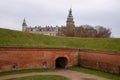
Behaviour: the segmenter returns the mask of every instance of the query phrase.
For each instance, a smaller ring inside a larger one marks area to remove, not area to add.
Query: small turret
[[[24,18],[22,26],[22,31],[26,31],[27,26],[25,18]]]

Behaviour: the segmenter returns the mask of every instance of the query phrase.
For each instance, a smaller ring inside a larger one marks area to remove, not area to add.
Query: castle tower
[[[66,28],[65,35],[70,37],[74,37],[76,32],[75,31],[75,27],[73,18],[72,13],[72,9],[70,8],[69,12],[66,23]]]
[[[72,9],[70,8],[69,12],[66,23],[66,27],[71,27],[69,26],[74,27],[75,27],[73,18],[72,13]]]
[[[26,31],[27,26],[25,18],[24,18],[22,26],[22,31]]]

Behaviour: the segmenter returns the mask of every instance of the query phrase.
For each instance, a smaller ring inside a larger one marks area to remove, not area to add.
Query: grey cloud
[[[68,12],[68,11],[72,4],[72,6],[74,19],[77,26],[78,25],[89,24],[94,26],[97,25],[101,25],[112,29],[113,35],[113,36],[118,37],[120,37],[120,31],[119,33],[120,27],[120,22],[119,24],[120,18],[120,0],[1,0],[0,3],[0,24],[1,22],[0,27],[5,26],[5,28],[9,28],[14,29],[21,30],[21,24],[24,17],[26,18],[27,24],[31,26],[40,25],[44,26],[47,25],[53,25],[53,26],[57,25],[62,26],[60,25],[65,25]]]

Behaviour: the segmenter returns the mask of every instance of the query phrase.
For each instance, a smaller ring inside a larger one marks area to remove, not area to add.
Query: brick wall
[[[120,53],[106,52],[100,51],[86,50],[81,50],[80,53],[80,65],[87,68],[94,69],[106,72],[120,74]]]
[[[0,48],[0,71],[12,70],[13,64],[15,64],[17,65],[17,69],[35,68],[41,68],[45,67],[43,65],[45,62],[48,68],[50,68],[50,67],[54,68],[56,67],[55,64],[57,58],[61,57],[65,57],[68,61],[67,66],[77,65],[79,62],[80,66],[87,68],[94,69],[106,72],[120,74],[120,53],[106,52],[101,51],[87,50],[80,50],[80,51],[77,49],[58,49],[42,48]]]
[[[77,54],[78,50],[76,49],[52,49],[36,48],[0,48],[0,71],[11,70],[12,70],[13,64],[16,64],[17,65],[17,69],[34,68],[42,68],[44,63],[46,62],[47,67],[54,67],[55,69],[55,62],[58,57],[63,57],[67,58],[68,62],[67,66],[68,64],[68,66],[72,65],[76,65],[77,64],[77,60],[78,54],[77,56],[78,52]]]

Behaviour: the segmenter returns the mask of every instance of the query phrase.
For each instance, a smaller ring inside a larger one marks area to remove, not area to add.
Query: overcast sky
[[[88,24],[93,26],[100,25],[111,29],[113,38],[114,37],[119,37],[120,39],[120,0],[0,0],[0,26],[1,28],[5,28],[17,30],[21,30],[22,28],[21,26],[24,18],[24,16],[29,27],[30,26],[39,26],[37,25],[43,26],[50,25],[54,26],[58,25],[59,26],[64,25],[66,24],[66,20],[68,13],[69,10],[72,6],[74,20],[76,25],[76,26]]]

